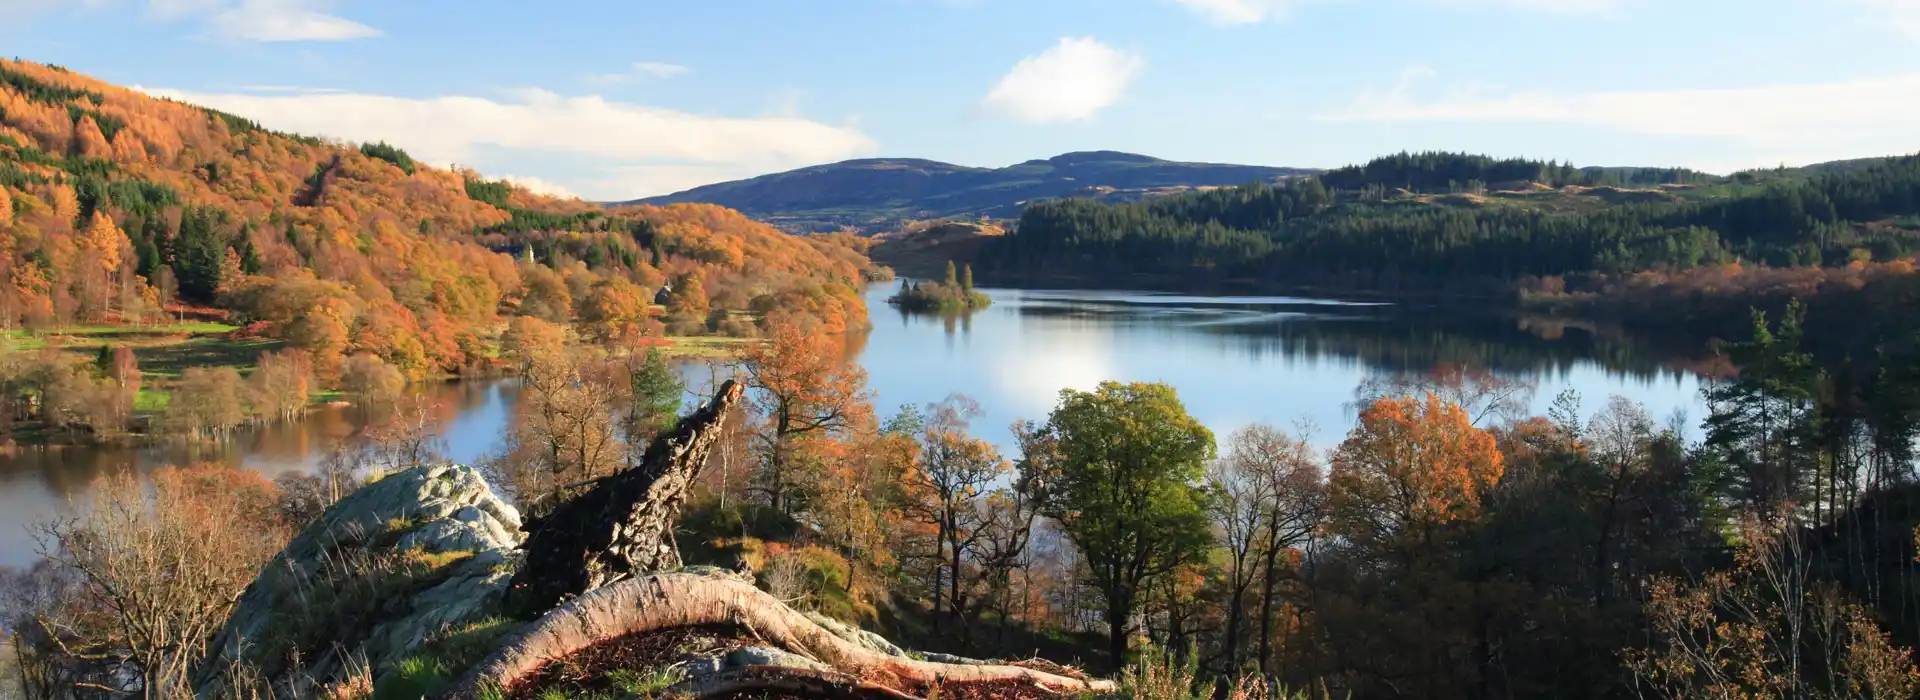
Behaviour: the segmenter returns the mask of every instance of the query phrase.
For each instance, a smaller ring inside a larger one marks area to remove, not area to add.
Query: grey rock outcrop
[[[365,486],[335,504],[288,545],[248,588],[212,647],[198,682],[202,697],[218,693],[227,684],[233,668],[247,669],[277,690],[300,693],[339,682],[359,667],[379,674],[445,630],[493,616],[510,580],[523,534],[517,509],[500,499],[477,471],[460,465],[434,465],[398,472]]]

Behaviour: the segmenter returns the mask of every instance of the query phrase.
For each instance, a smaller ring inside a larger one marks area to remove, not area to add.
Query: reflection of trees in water
[[[1082,321],[1103,326],[1160,329],[1169,333],[1209,335],[1257,360],[1272,356],[1303,360],[1337,358],[1358,363],[1372,372],[1394,374],[1427,371],[1438,366],[1462,367],[1513,376],[1558,376],[1586,361],[1601,365],[1614,374],[1645,382],[1690,372],[1707,352],[1677,352],[1649,337],[1637,337],[1552,319],[1393,307],[1344,307],[1313,304],[1184,304],[1178,307],[1143,304],[1074,302],[1030,304],[1019,309],[1023,317],[1061,321]]]

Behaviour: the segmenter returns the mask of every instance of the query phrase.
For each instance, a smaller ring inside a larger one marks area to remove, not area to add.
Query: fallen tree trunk
[[[672,532],[680,508],[714,444],[719,440],[726,415],[740,402],[744,390],[737,382],[727,381],[703,408],[682,420],[674,432],[651,443],[638,466],[595,483],[592,489],[523,527],[529,534],[521,547],[526,557],[510,584],[507,603],[509,613],[524,620],[536,617],[571,597],[636,575],[680,568],[681,560]]]
[[[513,637],[447,691],[448,700],[477,700],[486,688],[510,688],[545,663],[566,657],[602,641],[662,630],[703,625],[737,626],[781,649],[813,659],[867,687],[893,689],[899,693],[949,683],[1018,682],[1056,693],[1105,692],[1115,688],[1110,681],[1090,681],[1012,665],[935,663],[875,651],[833,633],[771,596],[742,581],[693,573],[664,573],[626,580],[585,594],[560,606]]]

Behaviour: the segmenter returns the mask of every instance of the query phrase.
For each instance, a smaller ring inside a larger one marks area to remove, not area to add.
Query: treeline
[[[1480,176],[1533,178],[1549,186],[1592,181],[1590,173],[1548,163],[1427,154],[1389,158],[1315,178],[1274,185],[1258,184],[1113,206],[1084,200],[1052,200],[1028,206],[1017,228],[983,251],[983,267],[1005,274],[1232,276],[1286,282],[1338,282],[1359,287],[1392,287],[1411,280],[1501,287],[1525,277],[1693,268],[1741,260],[1773,266],[1835,265],[1858,259],[1889,260],[1912,252],[1917,234],[1901,223],[1920,210],[1920,157],[1891,159],[1862,168],[1740,189],[1726,197],[1659,196],[1649,200],[1567,208],[1528,200],[1529,194],[1482,198],[1476,194],[1386,197],[1383,188],[1459,185]]]
[[[1580,186],[1646,186],[1702,183],[1717,180],[1716,176],[1684,168],[1577,168],[1570,163],[1521,159],[1496,159],[1486,156],[1438,152],[1401,153],[1372,160],[1365,164],[1342,167],[1322,173],[1318,178],[1328,187],[1341,190],[1360,190],[1368,188],[1402,189],[1414,192],[1455,192],[1471,183],[1525,187],[1535,182],[1549,187]]]

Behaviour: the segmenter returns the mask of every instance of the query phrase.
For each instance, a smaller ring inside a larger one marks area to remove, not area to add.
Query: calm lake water
[[[1231,431],[1256,421],[1289,427],[1305,422],[1315,427],[1313,442],[1324,447],[1336,443],[1352,425],[1355,388],[1373,374],[1422,371],[1447,362],[1538,382],[1532,402],[1540,414],[1562,389],[1577,389],[1591,412],[1616,393],[1644,403],[1658,419],[1681,413],[1692,427],[1704,416],[1697,378],[1632,343],[1585,330],[1403,306],[1282,297],[1202,297],[1117,291],[986,290],[996,303],[964,319],[903,315],[883,302],[896,286],[888,283],[869,291],[873,328],[858,351],[881,411],[889,414],[903,404],[930,404],[958,391],[974,398],[984,410],[973,431],[1005,447],[1012,442],[1008,426],[1018,419],[1044,420],[1062,388],[1090,389],[1102,380],[1157,381],[1173,384],[1191,412],[1224,440]],[[0,566],[29,564],[36,556],[30,525],[58,513],[102,473],[192,461],[223,460],[274,475],[312,467],[338,436],[350,435],[366,418],[358,409],[329,407],[299,423],[257,430],[218,448],[26,449],[0,457]],[[444,405],[439,428],[451,459],[471,463],[494,450],[511,415],[516,386],[509,380],[431,386],[427,390]],[[691,387],[707,386],[710,371],[698,365],[681,368]]]

